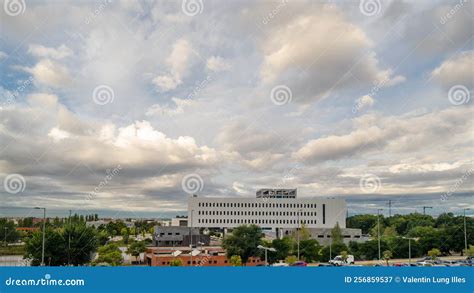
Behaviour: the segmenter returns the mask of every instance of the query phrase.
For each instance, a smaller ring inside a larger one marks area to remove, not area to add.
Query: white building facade
[[[225,198],[203,197],[192,196],[188,202],[188,213],[189,219],[188,226],[194,227],[217,228],[228,228],[232,229],[241,225],[247,225],[254,224],[264,229],[294,229],[304,225],[308,228],[332,228],[338,223],[341,228],[345,228],[347,207],[344,199],[328,198],[283,198],[270,197],[252,198]]]

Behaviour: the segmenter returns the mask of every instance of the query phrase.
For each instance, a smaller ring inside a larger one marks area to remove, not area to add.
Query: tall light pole
[[[408,243],[409,257],[409,264],[411,264],[411,240],[417,240],[417,238],[403,237],[402,238],[404,239],[408,239]]]
[[[193,251],[192,238],[193,231],[192,233],[193,223],[193,214],[194,210],[191,210],[190,221],[190,266],[193,266],[193,257],[192,253]]]
[[[300,259],[300,238],[299,233],[300,235],[299,229],[300,231],[300,213],[301,209],[299,209],[297,213],[298,228],[297,229],[297,257],[299,261]]]
[[[69,224],[68,241],[68,267],[70,264],[70,257],[71,241],[71,214],[72,210],[69,210],[69,216],[68,220]]]
[[[44,258],[45,250],[45,232],[46,214],[46,208],[36,207],[33,209],[42,209],[43,211],[43,227],[42,244],[42,255],[41,266],[45,266]]]
[[[267,255],[267,251],[277,252],[276,251],[276,249],[274,248],[269,247],[265,247],[261,245],[256,246],[258,247],[256,248],[265,250],[265,265],[268,266]]]
[[[379,262],[381,259],[381,252],[380,235],[380,211],[384,210],[382,209],[378,209],[377,212],[377,223],[378,245],[378,256]]]
[[[468,250],[467,243],[467,233],[466,216],[466,210],[470,210],[469,208],[465,208],[464,210],[463,208],[464,222],[464,235],[465,249],[465,253],[467,253],[467,248]]]

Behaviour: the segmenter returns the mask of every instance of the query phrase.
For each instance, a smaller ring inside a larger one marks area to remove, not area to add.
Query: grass
[[[4,247],[6,246],[1,246],[0,249],[0,256],[13,255],[23,255],[25,251],[25,247],[23,246],[10,246]]]

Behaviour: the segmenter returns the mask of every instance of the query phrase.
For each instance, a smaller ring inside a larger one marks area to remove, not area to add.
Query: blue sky
[[[0,25],[0,177],[3,181],[0,196],[5,205],[17,207],[40,205],[54,209],[121,210],[136,214],[157,211],[171,213],[185,210],[188,195],[253,197],[257,188],[272,187],[298,188],[299,196],[343,196],[353,199],[416,196],[417,200],[425,197],[449,212],[474,207],[471,194],[473,187],[473,123],[472,92],[474,87],[473,8],[472,1],[281,1],[165,1],[21,1],[3,0]],[[434,200],[444,194],[449,195],[450,201]]]

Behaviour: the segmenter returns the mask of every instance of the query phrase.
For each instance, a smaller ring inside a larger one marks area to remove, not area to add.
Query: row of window
[[[211,210],[213,211],[203,210],[204,211],[199,210],[197,215],[225,215],[248,216],[298,216],[298,212],[296,211],[233,211]],[[299,216],[316,216],[317,214],[318,213],[312,211],[308,212],[304,211],[299,213]]]
[[[198,219],[198,223],[201,224],[293,224],[297,225],[297,220],[293,219]],[[303,224],[317,224],[317,221],[313,219],[309,220],[301,220],[300,223]]]
[[[222,207],[253,208],[316,208],[317,205],[312,203],[256,203],[240,203],[224,202],[226,203],[220,202],[199,202],[198,205],[200,207]]]

